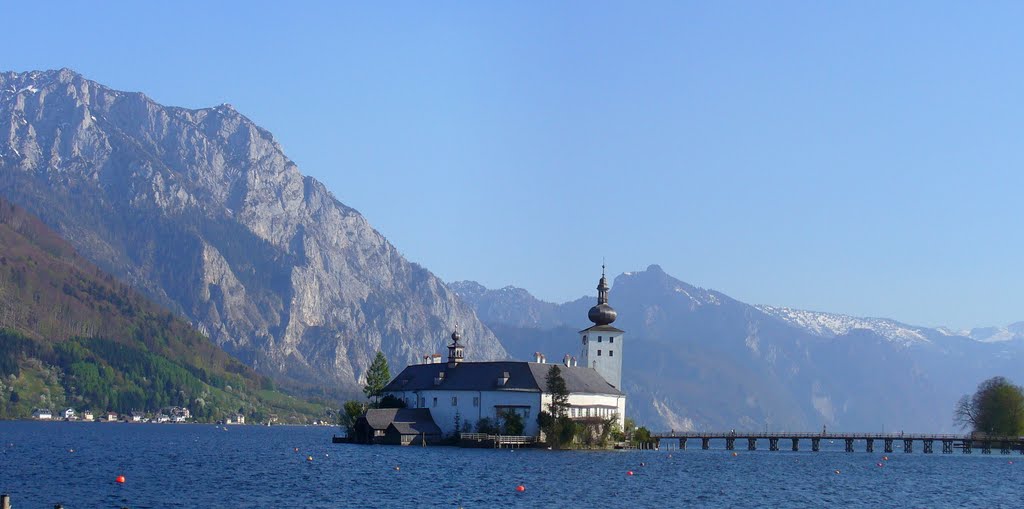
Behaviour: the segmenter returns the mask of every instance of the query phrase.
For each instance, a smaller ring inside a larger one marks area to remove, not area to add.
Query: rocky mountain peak
[[[428,270],[407,261],[361,214],[337,201],[319,181],[302,175],[269,132],[227,105],[197,110],[164,106],[139,93],[115,91],[66,70],[0,74],[0,193],[39,216],[97,264],[180,312],[225,349],[264,372],[309,383],[324,383],[353,392],[377,349],[383,350],[394,364],[403,365],[440,350],[456,321],[471,346],[466,355],[474,359],[501,359],[507,355],[492,333],[459,298]]]

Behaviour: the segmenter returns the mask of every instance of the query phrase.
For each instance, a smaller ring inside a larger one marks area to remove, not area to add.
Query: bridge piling
[[[792,438],[792,451],[796,452],[799,451],[799,438]]]
[[[912,453],[913,451],[913,440],[911,439],[904,439],[903,441],[904,445],[903,447],[904,453]]]
[[[748,450],[751,451],[756,451],[757,447],[757,439],[755,438],[748,438]]]
[[[874,439],[870,438],[869,438],[867,439],[866,440],[866,452],[871,453],[875,452],[874,451]]]
[[[731,437],[727,438],[726,439],[726,449],[731,451],[735,449],[735,438]]]
[[[710,446],[710,438],[702,438],[702,449],[704,450],[708,450]]]
[[[884,441],[884,452],[888,453],[892,453],[893,451],[893,439],[889,438],[885,438]]]
[[[779,438],[769,438],[769,450],[772,451],[778,451],[779,449]]]
[[[854,452],[854,439],[850,438],[846,438],[845,441],[845,451],[850,453]]]
[[[815,452],[819,452],[820,450],[820,438],[812,438],[812,451]]]
[[[928,454],[934,453],[933,452],[933,440],[929,439],[922,440],[923,444],[923,453]]]
[[[952,454],[953,452],[953,441],[951,440],[942,440],[942,453],[945,454]]]

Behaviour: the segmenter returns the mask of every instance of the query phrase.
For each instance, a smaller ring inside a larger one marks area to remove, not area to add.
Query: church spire
[[[448,346],[449,354],[448,362],[449,367],[453,367],[464,360],[464,345],[460,344],[461,334],[459,333],[458,324],[456,323],[454,332],[451,335],[452,343]]]
[[[588,314],[588,318],[597,325],[608,325],[614,322],[617,316],[616,312],[608,303],[608,297],[609,287],[605,272],[606,268],[602,263],[602,275],[597,286],[598,294],[597,305],[591,308]]]

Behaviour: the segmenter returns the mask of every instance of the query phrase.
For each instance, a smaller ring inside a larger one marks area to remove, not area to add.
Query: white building
[[[92,411],[87,410],[83,412],[82,416],[83,420],[88,421],[94,421],[95,417],[95,416]]]
[[[48,409],[34,409],[32,414],[33,418],[41,420],[51,420],[53,417],[52,412]]]
[[[539,354],[535,362],[507,361],[481,362],[464,362],[464,345],[457,329],[452,335],[447,363],[433,362],[428,355],[426,363],[408,366],[384,388],[383,393],[402,400],[410,408],[426,408],[443,435],[449,436],[459,431],[476,431],[475,426],[483,417],[495,422],[505,412],[515,412],[523,418],[524,435],[539,435],[537,416],[541,411],[550,411],[551,395],[547,391],[546,378],[551,367],[557,365],[569,391],[569,417],[581,419],[597,417],[606,418],[614,417],[624,426],[626,395],[620,390],[623,331],[611,326],[617,315],[608,304],[608,284],[603,274],[598,287],[599,292],[598,303],[588,314],[594,326],[581,331],[583,365],[577,366],[574,358],[567,355],[562,364],[547,364]],[[455,428],[458,419],[460,429]]]

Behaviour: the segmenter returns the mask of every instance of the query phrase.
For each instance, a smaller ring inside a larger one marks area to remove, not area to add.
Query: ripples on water
[[[330,443],[333,428],[230,426],[227,431],[210,425],[155,425],[129,424],[0,422],[0,492],[11,494],[14,509],[51,508],[58,502],[68,509],[95,507],[169,508],[180,507],[238,508],[439,507],[451,508],[536,507],[775,507],[779,508],[832,507],[876,508],[885,507],[1024,507],[1024,455],[987,455],[890,453],[886,462],[879,453],[738,451],[736,458],[725,450],[574,452],[343,445]],[[128,482],[118,486],[113,479],[123,474]],[[521,494],[514,489],[521,482],[527,489]]]

